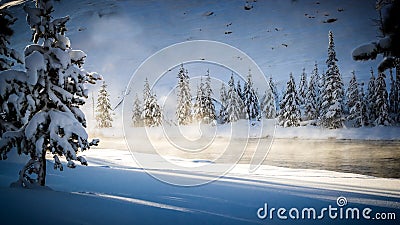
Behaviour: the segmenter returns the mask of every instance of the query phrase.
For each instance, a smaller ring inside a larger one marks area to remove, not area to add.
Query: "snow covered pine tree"
[[[367,111],[370,124],[374,124],[374,122],[376,118],[376,112],[375,103],[376,101],[375,96],[376,98],[375,91],[375,79],[376,81],[374,74],[372,67],[370,71],[371,75],[368,85],[367,92]]]
[[[197,92],[194,105],[193,106],[193,117],[195,121],[202,121],[205,116],[205,97],[204,84],[202,78],[201,76],[200,83],[197,87]]]
[[[192,109],[191,96],[189,84],[189,80],[188,71],[184,69],[183,65],[182,63],[179,71],[178,74],[178,87],[177,102],[177,106],[176,115],[178,120],[178,124],[181,125],[186,125],[191,123],[192,121]]]
[[[367,104],[365,95],[364,90],[364,83],[361,83],[360,86],[360,97],[359,97],[361,105],[360,110],[361,122],[361,126],[367,126],[369,123],[369,119],[368,115]]]
[[[380,72],[378,75],[377,79],[375,81],[375,92],[374,90],[375,95],[374,100],[375,98],[375,103],[374,105],[376,114],[376,118],[374,122],[376,126],[387,126],[391,123],[389,114],[388,97],[385,80],[386,77],[384,73]]]
[[[15,130],[7,131],[2,135],[0,142],[0,154],[2,159],[6,159],[6,154],[15,147],[19,154],[23,153],[30,156],[30,160],[20,172],[19,180],[14,185],[26,187],[45,186],[46,176],[46,153],[50,152],[54,159],[54,168],[62,170],[63,168],[58,156],[66,156],[67,166],[71,168],[75,167],[74,161],[79,161],[82,165],[87,165],[87,161],[81,156],[77,156],[77,152],[88,149],[92,145],[97,145],[98,139],[88,143],[88,136],[84,128],[86,124],[85,116],[79,107],[84,104],[84,98],[87,98],[87,90],[84,83],[93,83],[100,78],[96,73],[89,73],[82,69],[86,54],[79,50],[72,50],[69,39],[65,35],[66,28],[65,24],[69,20],[69,16],[52,20],[53,4],[48,0],[38,0],[35,8],[25,6],[24,10],[28,13],[27,21],[33,31],[33,44],[26,47],[24,52],[26,72],[22,71],[7,70],[0,73],[0,93],[2,103],[0,111],[5,114],[16,113],[15,119],[19,120],[24,125]]]
[[[283,98],[280,104],[279,121],[280,126],[286,127],[299,126],[300,124],[301,113],[299,108],[300,102],[297,92],[295,82],[292,73],[290,73],[290,78],[287,84],[286,90],[283,96]]]
[[[245,82],[243,94],[245,111],[246,119],[251,120],[259,120],[260,118],[260,110],[258,97],[255,92],[253,87],[253,83],[252,78],[251,71],[249,68],[249,72],[247,77],[247,81]]]
[[[197,95],[196,98],[195,103],[193,107],[194,117],[197,121],[201,121],[207,124],[209,124],[216,120],[215,106],[214,105],[212,97],[213,91],[212,93],[211,84],[211,79],[209,74],[209,70],[207,70],[207,74],[205,76],[205,81],[203,84],[203,80],[201,76],[200,84],[198,87]]]
[[[343,102],[344,94],[342,78],[338,67],[336,63],[337,61],[334,42],[333,35],[332,31],[329,31],[329,37],[328,58],[326,62],[327,66],[327,70],[324,76],[324,85],[322,93],[322,101],[321,106],[322,110],[321,115],[321,123],[324,127],[332,129],[341,128],[343,125]]]
[[[225,115],[225,122],[230,123],[234,122],[240,119],[240,115],[242,111],[240,107],[240,103],[241,99],[237,93],[233,76],[233,72],[230,79],[228,83],[229,87],[227,94],[226,105],[225,110],[223,114]]]
[[[246,117],[246,107],[244,105],[244,97],[240,81],[240,77],[237,82],[237,85],[236,90],[238,94],[240,99],[239,104],[241,109],[242,109],[240,113],[240,119],[245,119]]]
[[[364,44],[354,49],[352,55],[354,60],[372,60],[376,59],[377,55],[381,55],[385,58],[379,63],[378,72],[382,72],[388,69],[395,68],[396,72],[396,78],[394,82],[393,90],[398,91],[390,96],[392,100],[391,105],[395,106],[399,104],[400,94],[398,90],[400,89],[400,42],[398,41],[400,38],[400,1],[376,1],[376,8],[379,12],[380,17],[377,21],[381,35],[379,39],[373,42]],[[393,114],[393,108],[390,108],[394,120],[400,121],[400,110],[397,109]],[[372,114],[370,119],[372,124],[376,122],[377,116],[378,115]],[[375,104],[375,101],[368,101],[369,104]],[[397,103],[393,101],[397,99]],[[382,11],[387,11],[383,14]],[[385,17],[381,16],[385,15]]]
[[[319,82],[318,67],[316,62],[315,66],[310,78],[308,89],[306,93],[305,108],[305,118],[308,120],[314,121],[318,120],[319,116],[319,107],[320,109],[319,102]],[[317,124],[313,122],[312,124]]]
[[[148,81],[147,77],[145,80],[143,95],[143,117],[144,125],[150,127],[152,127],[161,125],[162,121],[162,115],[160,107],[158,103],[157,102],[156,96],[151,93],[151,90]]]
[[[389,103],[389,112],[391,116],[392,121],[395,122],[400,122],[400,108],[399,104],[400,98],[399,100],[400,94],[399,89],[400,85],[399,81],[394,78],[393,75],[392,69],[390,69],[390,84]]]
[[[97,126],[100,128],[107,128],[112,127],[112,123],[111,110],[112,110],[108,92],[107,91],[107,86],[104,80],[99,91],[97,105],[97,110],[96,108],[97,116],[96,114]]]
[[[213,92],[211,86],[211,80],[209,72],[209,70],[207,70],[207,75],[206,73],[204,92],[205,96],[204,101],[205,113],[203,121],[208,124],[210,123],[214,123],[214,122],[216,119],[216,114],[212,96]]]
[[[143,126],[142,113],[141,103],[137,94],[136,93],[135,99],[133,105],[133,109],[132,122],[134,127],[139,127]]]
[[[228,98],[226,90],[225,85],[226,84],[222,83],[220,91],[220,99],[221,103],[219,115],[219,123],[224,124],[227,122],[227,118],[226,111],[227,106]]]
[[[279,109],[279,97],[275,82],[273,81],[272,77],[270,77],[269,82],[269,87],[272,92],[273,95],[275,100],[275,105],[277,112]]]
[[[362,126],[362,99],[360,99],[359,86],[356,78],[355,71],[352,71],[352,77],[349,83],[349,85],[346,93],[347,97],[347,106],[349,110],[349,115],[347,116],[347,120],[352,124],[350,125],[354,127],[358,127]]]
[[[275,99],[273,94],[271,90],[270,89],[266,89],[264,94],[262,98],[260,106],[261,110],[261,112],[263,115],[265,119],[272,119],[276,117],[276,112]]]
[[[307,75],[305,71],[305,68],[303,68],[302,75],[301,73],[300,80],[298,90],[298,95],[300,102],[300,108],[304,108],[306,101],[306,97],[308,88],[307,81]]]

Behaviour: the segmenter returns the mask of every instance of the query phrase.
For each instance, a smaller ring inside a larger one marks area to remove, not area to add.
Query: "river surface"
[[[282,167],[327,170],[350,173],[355,173],[379,177],[394,178],[400,178],[400,141],[366,141],[344,140],[303,140],[281,139],[275,139],[269,152],[266,158],[263,162],[264,165],[270,165]],[[247,163],[251,161],[245,157],[239,163]]]
[[[183,158],[191,160],[209,160],[218,163],[232,163],[251,164],[255,157],[258,164],[292,168],[326,170],[341,172],[361,174],[378,177],[393,178],[400,178],[400,140],[393,141],[339,140],[334,139],[322,140],[282,139],[274,139],[271,146],[271,139],[251,139],[247,140],[218,138],[204,141],[212,143],[209,147],[195,151],[190,151],[180,148],[176,148],[166,141],[158,140],[151,140],[147,142],[140,138],[134,145],[133,149],[138,152],[164,155]],[[196,148],[205,144],[194,141],[190,143],[188,148]],[[111,143],[114,148],[116,147],[115,139]],[[155,151],[149,149],[154,147],[158,149]],[[174,139],[175,144],[180,142]],[[124,145],[122,139],[120,145]]]

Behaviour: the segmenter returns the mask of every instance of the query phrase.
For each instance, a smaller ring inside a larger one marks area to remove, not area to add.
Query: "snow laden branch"
[[[24,51],[25,61],[25,71],[8,70],[0,72],[0,99],[2,104],[0,105],[1,121],[0,159],[6,159],[9,151],[16,149],[18,153],[28,155],[31,159],[20,172],[19,180],[16,185],[27,187],[35,185],[45,186],[46,168],[46,154],[51,154],[54,159],[54,169],[64,170],[59,157],[66,157],[67,167],[72,168],[76,167],[75,161],[87,166],[87,160],[77,154],[81,151],[88,150],[90,146],[98,144],[98,140],[88,141],[88,136],[85,130],[86,124],[85,114],[78,108],[83,105],[88,95],[88,91],[85,85],[89,83],[93,84],[101,78],[97,73],[89,73],[82,68],[87,54],[79,50],[71,50],[70,40],[65,36],[67,17],[51,20],[53,11],[52,0],[37,1],[36,8],[23,7],[27,14],[27,21],[33,32],[33,44],[26,47]]]
[[[2,8],[1,10],[0,8],[0,22],[1,26],[0,35],[0,71],[6,70],[11,68],[15,65],[18,64],[22,64],[23,62],[22,56],[19,53],[19,52],[14,49],[10,47],[10,39],[14,32],[12,28],[11,27],[15,22],[17,19],[12,16],[7,10],[6,8]]]
[[[378,70],[380,71],[384,71],[387,69],[396,67],[397,66],[399,62],[399,58],[390,54],[391,49],[393,48],[392,44],[392,40],[393,41],[391,36],[388,36],[381,39],[376,42],[373,42],[361,45],[353,50],[352,55],[353,59],[358,61],[375,60],[379,54],[385,55],[384,56],[383,60],[379,63]]]
[[[400,6],[400,2],[398,1],[386,2],[378,1],[376,7],[380,12],[381,16],[382,10],[386,10],[385,17],[383,18],[381,17],[379,21],[379,29],[383,37],[374,42],[363,44],[353,50],[352,55],[353,59],[359,61],[368,60],[372,60],[376,59],[377,55],[383,55],[383,60],[379,64],[378,69],[380,73],[390,68],[394,68],[400,66],[400,47],[399,43],[400,33],[399,25],[400,18],[399,14]]]

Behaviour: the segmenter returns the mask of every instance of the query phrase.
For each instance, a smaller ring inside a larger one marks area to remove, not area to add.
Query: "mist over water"
[[[274,139],[270,150],[261,165],[267,165],[300,169],[326,170],[339,172],[361,174],[371,176],[389,178],[400,178],[400,141],[379,141],[357,140],[334,140],[336,139],[322,140],[282,139]],[[255,150],[259,142],[259,138],[252,138],[245,140],[242,138],[229,138],[218,136],[212,139],[203,137],[203,140],[197,139],[190,143],[189,147],[198,148],[200,151],[182,151],[182,149],[175,148],[159,133],[153,133],[151,139],[152,146],[142,140],[147,137],[147,133],[139,132],[137,127],[127,135],[127,139],[134,140],[132,151],[139,153],[160,154],[168,158],[177,160],[180,159],[191,162],[204,162],[215,163],[214,161],[224,153],[224,157],[219,159],[217,163],[228,164],[250,164],[253,157],[263,157],[259,155],[254,155]],[[102,138],[101,148],[111,148],[128,149],[122,138]],[[186,135],[196,139],[199,130],[193,130],[190,132],[186,130]],[[175,143],[187,143],[187,137],[181,137],[181,141],[176,135],[173,139]],[[261,139],[268,139],[272,137],[266,136]],[[258,146],[261,148],[268,148],[268,146]],[[239,158],[237,154],[242,154]],[[242,143],[246,143],[245,147]],[[230,145],[230,149],[226,148]]]

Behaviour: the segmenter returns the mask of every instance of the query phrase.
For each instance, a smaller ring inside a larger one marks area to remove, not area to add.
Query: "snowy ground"
[[[254,173],[249,174],[247,165],[240,164],[222,178],[207,184],[194,187],[184,187],[167,184],[154,179],[137,166],[128,151],[112,149],[95,149],[85,152],[91,166],[68,169],[62,172],[54,171],[49,165],[47,184],[55,191],[41,190],[26,190],[9,188],[9,184],[16,179],[18,171],[25,160],[12,155],[9,160],[0,162],[0,201],[2,224],[167,224],[283,224],[287,223],[308,224],[319,224],[323,221],[317,219],[281,220],[274,215],[273,219],[260,220],[257,216],[257,210],[266,203],[271,207],[299,208],[314,207],[318,210],[327,206],[337,207],[336,199],[340,196],[346,197],[348,202],[347,207],[372,208],[372,215],[377,212],[395,212],[397,219],[400,215],[400,180],[379,178],[354,174],[312,170],[291,169],[268,166],[262,166]],[[188,173],[184,171],[161,171],[157,169],[159,163],[154,160],[154,167],[146,169],[161,176],[172,177],[178,180],[183,179],[208,180],[212,174],[200,173]],[[379,222],[383,224],[395,224],[394,220],[379,221],[375,220],[338,219],[332,220],[326,215],[323,222],[328,224],[375,224]],[[149,159],[155,156],[147,155]]]
[[[296,208],[315,207],[317,211],[330,205],[337,208],[356,207],[361,210],[367,207],[372,209],[371,217],[375,217],[377,213],[394,213],[398,221],[400,214],[400,179],[382,178],[351,173],[344,173],[315,169],[293,169],[275,166],[261,165],[255,172],[249,172],[249,165],[241,162],[221,178],[218,174],[203,171],[200,166],[213,163],[208,159],[173,156],[168,156],[170,161],[179,162],[181,169],[166,169],[157,155],[137,151],[135,155],[150,162],[147,167],[143,168],[137,164],[128,150],[121,129],[115,129],[92,130],[90,137],[103,137],[100,146],[83,153],[89,163],[89,167],[66,168],[63,172],[52,170],[52,160],[49,158],[47,184],[54,191],[44,190],[26,190],[10,188],[9,184],[17,179],[18,172],[27,159],[11,154],[8,160],[0,162],[0,212],[1,224],[185,224],[322,224],[395,224],[396,220],[332,219],[326,214],[323,222],[317,219],[280,220],[275,213],[273,219],[267,218],[263,220],[258,218],[257,211],[267,203],[269,208]],[[285,142],[296,142],[316,139],[325,145],[334,139],[389,140],[394,143],[400,140],[398,127],[378,127],[372,128],[328,130],[312,127],[284,128],[275,129],[276,145]],[[261,125],[256,123],[245,130],[241,120],[238,126],[243,128],[232,134],[230,126],[206,127],[182,127],[181,131],[189,138],[200,136],[224,139],[232,137],[235,142],[249,136],[249,141],[267,137],[273,133],[270,125],[261,131]],[[148,136],[159,139],[163,137],[162,130],[155,128],[149,129],[147,133],[141,128],[134,128],[125,131],[139,139]],[[161,179],[180,183],[190,182],[207,184],[190,187],[177,186],[158,181]],[[315,154],[317,159],[323,157],[303,148],[303,153],[285,152],[289,155]],[[337,206],[336,199],[342,196],[347,199],[348,205],[341,207]],[[368,154],[364,154],[366,164],[373,159]],[[273,150],[266,160],[274,159]],[[172,138],[177,142],[176,133],[171,132]],[[390,170],[386,163],[383,167]],[[274,158],[279,159],[279,154]]]
[[[323,140],[329,139],[344,140],[400,140],[400,127],[396,126],[360,127],[362,128],[347,127],[336,129],[328,129],[321,127],[309,125],[297,127],[283,127],[274,125],[278,122],[274,120],[264,120],[261,122],[249,122],[245,120],[241,120],[233,124],[226,124],[214,126],[206,126],[200,127],[196,124],[189,126],[180,126],[181,132],[189,133],[189,135],[205,135],[209,137],[213,136],[227,138],[262,138],[272,136],[277,139],[290,139]],[[118,118],[114,123],[112,128],[97,129],[94,125],[89,129],[89,136],[96,137],[118,139],[124,139],[125,135],[142,133],[145,134],[149,133],[153,136],[162,137],[166,131],[178,129],[173,126],[166,125],[161,128],[152,128],[148,129],[142,128],[134,128],[127,124],[121,124],[122,119]],[[96,121],[89,120],[88,122],[94,124]]]
[[[242,162],[224,175],[204,171],[201,166],[214,163],[208,159],[184,157],[169,155],[168,160],[181,164],[180,169],[166,169],[163,163],[157,155],[139,151],[133,155],[149,162],[145,168],[140,167],[130,153],[123,138],[123,132],[118,129],[102,129],[90,134],[103,138],[99,146],[83,153],[89,163],[88,167],[67,168],[62,172],[53,170],[51,157],[48,162],[48,170],[47,185],[53,190],[28,190],[9,188],[10,183],[17,179],[18,172],[27,160],[12,153],[7,161],[0,161],[0,212],[1,224],[184,224],[322,224],[395,224],[400,215],[400,179],[382,178],[352,173],[344,173],[315,169],[295,169],[265,165],[261,165],[255,172],[249,172],[249,165]],[[294,142],[315,139],[326,144],[334,139],[385,140],[399,140],[399,128],[391,127],[361,128],[363,129],[320,130],[321,128],[307,127],[283,129],[278,127],[275,133],[278,138],[274,145],[284,142]],[[370,218],[378,217],[376,213],[394,213],[396,220],[363,219],[360,214],[361,219],[332,219],[326,212],[323,219],[279,219],[276,214],[270,214],[263,220],[259,219],[257,212],[266,202],[269,210],[282,207],[286,209],[296,208],[300,211],[305,208],[315,208],[318,217],[322,208],[333,207],[339,209],[357,208],[361,211],[366,208],[371,208]],[[233,135],[228,126],[210,127],[184,127],[180,129],[190,139],[200,134],[225,139],[230,136],[236,141],[248,136],[250,140],[267,137],[273,130],[265,129],[261,132],[261,125],[255,123],[249,130],[243,129]],[[140,132],[142,128],[133,128],[128,132],[140,139],[148,135],[159,140],[163,135],[159,128],[149,129],[147,133]],[[158,179],[180,183],[198,183],[203,185],[187,187],[173,185],[162,182]],[[339,207],[336,201],[340,197],[345,197],[348,205]],[[266,159],[274,158],[273,150]],[[173,139],[177,141],[175,133],[171,133]],[[369,155],[365,155],[368,161],[372,161]],[[298,153],[288,151],[289,155]]]

